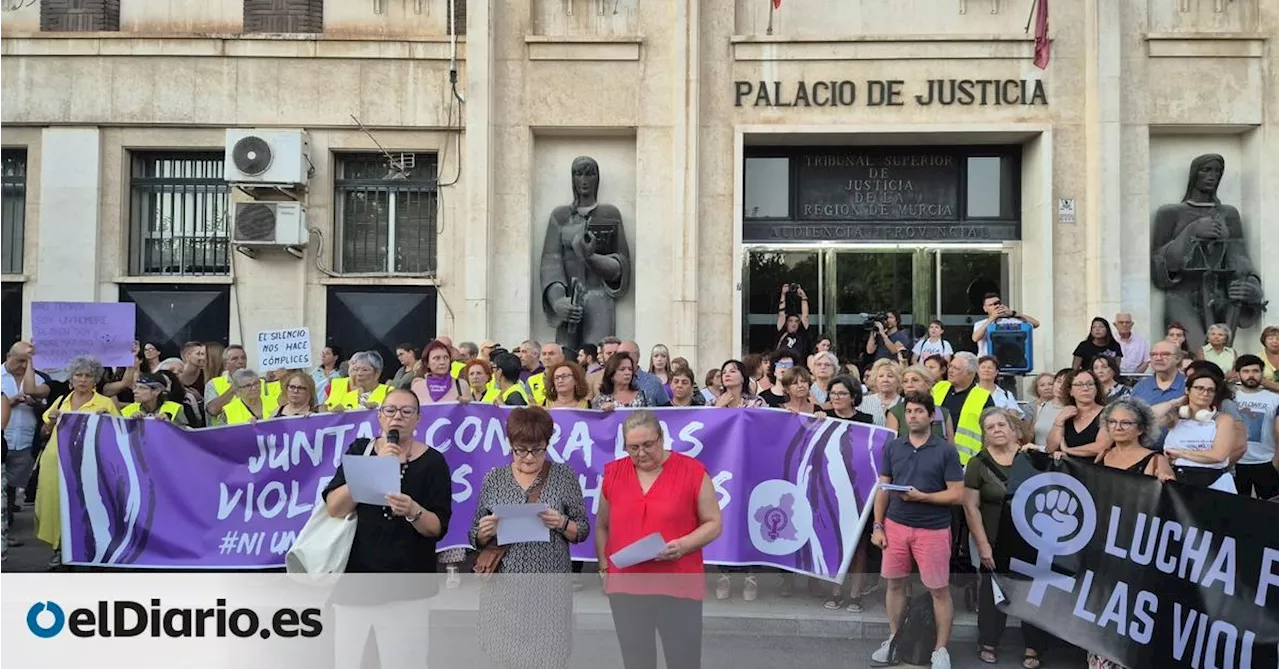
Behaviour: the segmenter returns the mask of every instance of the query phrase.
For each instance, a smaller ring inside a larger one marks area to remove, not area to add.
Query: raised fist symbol
[[[1075,515],[1079,507],[1079,503],[1075,496],[1065,490],[1055,489],[1035,494],[1034,501],[1036,510],[1031,519],[1031,524],[1042,537],[1049,541],[1057,542],[1075,532],[1080,527],[1080,519]]]

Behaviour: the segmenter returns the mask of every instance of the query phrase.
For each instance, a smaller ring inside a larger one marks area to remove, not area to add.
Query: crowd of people
[[[494,341],[454,343],[448,336],[396,346],[396,369],[387,368],[378,352],[322,348],[316,369],[250,370],[243,346],[187,342],[176,358],[164,358],[160,346],[143,341],[130,368],[105,369],[93,358],[75,358],[61,375],[34,369],[32,343],[13,344],[3,365],[5,516],[34,499],[37,538],[52,547],[51,569],[60,566],[57,447],[58,416],[67,412],[95,412],[195,429],[358,409],[376,409],[382,435],[350,444],[348,451],[400,458],[404,492],[381,507],[355,503],[347,493],[341,468],[324,493],[330,514],[360,517],[349,571],[448,572],[447,584],[455,587],[465,565],[484,556],[496,537],[494,506],[538,498],[549,504],[541,519],[554,532],[551,543],[510,547],[486,563],[497,573],[568,573],[582,568],[568,558],[568,546],[593,536],[627,668],[654,667],[658,634],[669,667],[698,667],[704,572],[700,549],[720,535],[720,515],[707,473],[696,460],[663,450],[661,426],[647,407],[779,408],[798,414],[879,425],[897,433],[885,448],[880,480],[898,493],[881,489],[847,583],[814,587],[829,609],[862,612],[865,598],[883,584],[891,635],[870,659],[888,663],[914,568],[932,598],[937,631],[931,667],[949,668],[953,573],[957,558],[981,572],[971,603],[979,617],[979,656],[994,663],[1005,616],[995,607],[990,576],[1012,460],[1024,449],[1266,500],[1277,496],[1277,327],[1264,329],[1258,354],[1242,353],[1227,327],[1209,327],[1206,343],[1188,342],[1178,323],[1149,345],[1126,313],[1094,319],[1067,368],[1031,376],[1020,400],[987,341],[988,326],[1010,321],[1040,324],[988,294],[970,339],[956,345],[944,339],[945,326],[934,320],[916,342],[892,311],[871,326],[861,360],[839,361],[828,338],[810,331],[804,289],[788,284],[780,296],[777,348],[732,359],[702,373],[658,343],[643,358],[638,343],[610,337],[574,350],[529,339],[510,349]],[[412,434],[423,404],[481,402],[515,407],[506,424],[513,462],[486,475],[469,533],[473,550],[435,551],[435,542],[450,526],[449,469],[442,456],[417,440],[387,439],[389,433]],[[623,428],[627,456],[606,466],[596,527],[590,527],[575,475],[547,459],[551,409],[630,410]],[[659,560],[619,569],[606,557],[655,531],[670,541]],[[1024,624],[1024,668],[1041,667],[1051,633]],[[533,666],[564,666],[569,646],[568,630],[553,630],[554,649]],[[735,569],[716,569],[711,574],[716,599],[733,597]],[[742,599],[757,599],[764,574],[747,573],[742,584]],[[529,648],[495,640],[485,648],[498,660]],[[482,607],[482,620],[528,620],[524,613]],[[532,600],[545,607],[566,606],[572,590]],[[796,579],[784,574],[778,593],[791,597]],[[1090,667],[1116,666],[1108,658],[1090,656]]]

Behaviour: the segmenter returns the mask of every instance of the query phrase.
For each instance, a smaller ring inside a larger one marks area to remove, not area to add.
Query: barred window
[[[323,33],[323,10],[324,0],[244,0],[243,23],[245,33]]]
[[[40,31],[66,32],[77,31],[120,31],[121,0],[42,0],[40,8]],[[11,3],[6,1],[6,10]]]
[[[394,154],[391,162],[382,154],[348,154],[338,156],[335,186],[335,196],[340,242],[339,270],[345,273],[431,273],[436,270],[437,176],[437,157],[433,154]]]
[[[135,152],[132,157],[130,271],[132,275],[159,275],[192,276],[229,274],[229,187],[223,177],[224,152]]]
[[[0,202],[2,213],[2,239],[3,245],[0,251],[3,255],[2,274],[21,274],[23,270],[23,253],[25,233],[26,181],[26,151],[22,149],[5,149],[2,155],[2,198]]]

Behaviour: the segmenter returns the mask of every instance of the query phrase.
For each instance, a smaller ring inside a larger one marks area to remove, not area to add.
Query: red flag
[[[1035,32],[1034,65],[1042,70],[1047,67],[1050,57],[1050,45],[1048,35],[1048,26],[1049,0],[1037,0],[1035,23]]]
[[[780,9],[782,2],[782,0],[772,0],[773,6],[776,9]]]

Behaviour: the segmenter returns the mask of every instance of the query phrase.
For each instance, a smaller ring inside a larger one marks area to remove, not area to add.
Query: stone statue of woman
[[[598,203],[599,167],[593,158],[583,156],[574,159],[571,166],[571,177],[574,195],[573,204],[556,207],[550,215],[540,263],[540,293],[543,310],[551,325],[556,327],[556,342],[577,351],[583,342],[598,342],[608,335],[616,335],[616,301],[628,291],[631,272],[631,258],[620,211],[613,205]]]
[[[1165,325],[1175,321],[1186,325],[1188,344],[1195,348],[1204,345],[1207,327],[1215,323],[1228,323],[1234,337],[1236,327],[1248,328],[1256,323],[1265,306],[1260,279],[1251,262],[1243,233],[1240,214],[1234,206],[1222,204],[1216,194],[1225,170],[1225,161],[1220,154],[1204,154],[1192,160],[1185,194],[1181,202],[1163,205],[1156,211],[1152,236],[1152,276],[1155,286],[1165,292]]]

